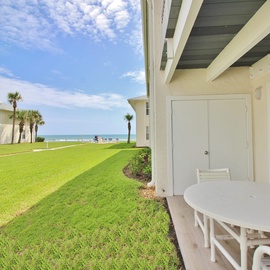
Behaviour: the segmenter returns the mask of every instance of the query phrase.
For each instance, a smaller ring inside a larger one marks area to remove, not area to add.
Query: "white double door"
[[[250,156],[251,144],[251,128],[248,113],[247,98],[217,98],[192,100],[174,100],[171,102],[172,144],[172,167],[173,195],[182,195],[187,187],[193,184],[197,183],[196,172],[196,168],[206,169],[209,168],[230,168],[232,180],[250,180],[252,172],[252,157]]]

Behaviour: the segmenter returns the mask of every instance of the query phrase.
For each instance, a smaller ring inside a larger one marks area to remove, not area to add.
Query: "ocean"
[[[99,138],[103,138],[103,141],[109,141],[107,142],[114,141],[118,141],[122,142],[127,141],[127,134],[98,134],[90,135],[86,134],[83,134],[79,135],[39,135],[37,136],[45,138],[45,141],[84,141],[89,142],[93,141],[95,136],[98,136]],[[130,139],[132,141],[136,141],[136,134],[131,134]]]

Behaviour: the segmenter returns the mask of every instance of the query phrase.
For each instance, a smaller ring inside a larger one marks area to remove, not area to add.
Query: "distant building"
[[[11,116],[13,112],[13,108],[12,106],[8,104],[4,104],[4,103],[0,101],[0,144],[6,144],[11,143],[12,135],[12,126],[13,120],[9,117]],[[30,133],[29,126],[27,123],[24,128],[24,130],[22,134],[21,142],[30,142]],[[17,143],[19,138],[19,127],[18,123],[16,123],[15,128],[14,139],[14,143]]]
[[[131,105],[134,110],[136,114],[136,146],[138,147],[142,147],[149,146],[149,138],[150,134],[149,129],[149,101],[147,97],[148,96],[141,96],[129,99],[128,100],[129,104]]]

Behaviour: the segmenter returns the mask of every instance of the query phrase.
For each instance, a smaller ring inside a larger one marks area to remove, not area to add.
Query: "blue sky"
[[[141,27],[140,0],[9,0],[2,0],[0,11],[0,101],[7,103],[7,93],[17,91],[21,93],[23,101],[18,103],[19,109],[38,109],[47,123],[39,128],[39,134],[47,135],[52,134],[127,134],[127,125],[123,118],[126,113],[136,114],[128,104],[127,99],[145,94],[144,66]],[[135,118],[132,124],[132,133],[135,133]]]

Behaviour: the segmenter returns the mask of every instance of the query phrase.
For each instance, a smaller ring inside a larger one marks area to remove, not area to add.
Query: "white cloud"
[[[130,15],[127,9],[127,3],[121,0],[114,0],[107,6],[106,11],[106,12],[109,16],[113,16],[114,18],[114,23],[117,29],[121,29],[125,28],[128,24],[130,20]]]
[[[52,50],[56,50],[56,47],[51,43],[50,39],[54,37],[54,32],[51,26],[47,20],[43,17],[37,5],[36,1],[14,1],[11,0],[1,3],[0,16],[0,34],[1,40],[8,42],[19,44],[21,46],[27,48],[32,47],[33,44],[40,49],[46,50],[48,49]]]
[[[142,69],[141,71],[130,71],[122,75],[121,78],[130,78],[134,81],[138,82],[139,83],[145,83],[145,73]]]
[[[140,0],[130,0],[128,1],[131,7],[136,13],[140,13],[141,11],[141,7]]]
[[[142,29],[141,12],[141,8],[140,1],[138,0],[128,0],[130,8],[132,11],[133,16],[132,17],[134,27],[128,32],[128,36],[126,40],[128,40],[126,42],[130,45],[135,48],[136,53],[143,55],[143,48]]]
[[[79,90],[71,92],[72,91],[67,92],[55,88],[40,84],[34,84],[26,81],[15,79],[7,78],[0,76],[0,89],[4,89],[4,91],[1,90],[0,95],[0,100],[6,100],[8,92],[14,92],[19,91],[23,98],[23,103],[27,105],[43,105],[47,106],[73,109],[78,108],[85,108],[105,110],[111,110],[115,108],[129,108],[126,98],[118,94],[110,93],[104,93],[92,95],[91,94],[87,94]]]
[[[81,34],[86,35],[96,40],[100,40],[106,38],[113,40],[125,31],[128,38],[133,36],[133,40],[130,44],[134,46],[134,33],[129,34],[130,30],[130,23],[140,26],[140,0],[56,0],[41,0],[37,1],[33,0],[6,0],[1,4],[0,15],[0,40],[13,43],[24,48],[35,48],[45,50],[58,51],[57,42],[58,35],[74,35]]]
[[[15,76],[10,70],[0,66],[0,74],[6,75],[10,77],[15,77]]]
[[[134,47],[136,52],[141,55],[143,55],[143,46],[142,33],[141,29],[135,29],[133,30],[132,30],[130,35],[127,41],[129,44],[130,45]]]

